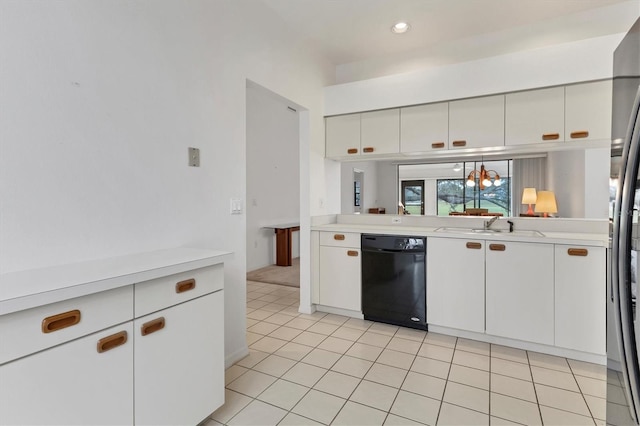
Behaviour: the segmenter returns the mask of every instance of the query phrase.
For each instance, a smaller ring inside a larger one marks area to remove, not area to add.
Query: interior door
[[[406,211],[411,214],[424,215],[424,180],[408,180],[401,182],[401,201],[404,206]]]

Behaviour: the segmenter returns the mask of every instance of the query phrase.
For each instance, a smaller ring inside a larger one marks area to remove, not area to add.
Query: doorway
[[[353,180],[354,184],[353,193],[353,209],[354,213],[362,213],[364,203],[363,198],[364,191],[363,187],[364,181],[364,171],[353,168]]]
[[[401,201],[405,208],[405,209],[409,214],[424,215],[425,206],[424,205],[424,180],[408,180],[401,182]]]

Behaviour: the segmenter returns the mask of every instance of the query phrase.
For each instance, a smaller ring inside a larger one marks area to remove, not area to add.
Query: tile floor
[[[606,368],[597,365],[486,343],[318,312],[312,315],[298,314],[299,289],[263,283],[247,282],[247,338],[251,354],[226,370],[226,403],[212,415],[206,425],[423,425],[507,425],[514,424],[537,425],[604,425],[606,416]]]

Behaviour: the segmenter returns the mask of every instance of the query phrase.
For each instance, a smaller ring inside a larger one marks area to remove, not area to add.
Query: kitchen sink
[[[435,229],[435,232],[441,232],[462,234],[473,235],[485,235],[483,236],[500,235],[525,236],[526,237],[544,237],[545,235],[539,231],[531,230],[515,230],[511,232],[507,229],[486,229],[466,228],[462,228],[443,227]]]

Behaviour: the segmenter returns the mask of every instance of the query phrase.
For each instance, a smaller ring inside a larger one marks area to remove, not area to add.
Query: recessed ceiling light
[[[410,28],[410,25],[406,22],[399,22],[397,23],[391,27],[392,32],[399,34],[407,32]]]

